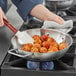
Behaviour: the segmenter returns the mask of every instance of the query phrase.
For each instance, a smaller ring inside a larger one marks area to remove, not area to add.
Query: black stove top
[[[66,76],[75,76],[76,74],[76,15],[75,10],[66,10],[66,12],[70,15],[63,18],[66,20],[71,19],[73,18],[74,24],[74,26],[72,30],[69,34],[72,36],[73,40],[74,41],[72,45],[69,49],[67,53],[61,58],[57,60],[51,61],[48,62],[49,63],[51,62],[53,64],[53,68],[51,69],[45,69],[43,68],[43,64],[47,62],[39,62],[31,61],[29,62],[35,62],[34,65],[35,66],[36,64],[36,62],[38,67],[37,68],[33,68],[29,69],[27,65],[28,64],[28,60],[19,58],[19,57],[14,56],[7,53],[7,55],[6,55],[4,60],[3,61],[2,65],[1,66],[1,76],[25,76],[25,75],[29,76],[33,75],[31,76],[48,76],[46,75],[51,76],[51,75],[53,76],[57,76],[61,75]],[[22,26],[20,29],[21,31],[34,28],[41,28],[41,27],[43,24],[44,23],[36,20],[31,20],[28,24],[24,24],[24,22]],[[71,11],[75,11],[73,12],[71,14]],[[12,48],[11,46],[8,50]]]

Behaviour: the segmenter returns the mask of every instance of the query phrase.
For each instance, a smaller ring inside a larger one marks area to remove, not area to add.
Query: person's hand
[[[60,24],[63,24],[64,23],[64,19],[57,15],[51,12],[50,11],[50,16],[48,16],[48,20],[50,21],[54,21]]]
[[[44,6],[41,4],[39,4],[35,6],[30,12],[31,15],[34,16],[39,19],[43,21],[54,21],[60,24],[63,24],[64,22],[64,20],[60,17],[50,11]]]
[[[6,20],[6,18],[3,11],[2,10],[0,6],[0,27],[4,25],[3,18],[5,18]]]

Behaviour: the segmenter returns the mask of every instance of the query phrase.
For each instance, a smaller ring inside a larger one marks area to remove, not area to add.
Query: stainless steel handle
[[[8,53],[19,57],[25,58],[32,55],[32,53],[30,54],[25,54],[27,55],[23,54],[16,53],[17,49],[12,49],[8,51]]]

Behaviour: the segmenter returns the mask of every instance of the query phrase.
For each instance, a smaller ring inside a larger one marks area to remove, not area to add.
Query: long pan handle
[[[6,26],[16,34],[18,31],[18,30],[11,25],[7,20],[3,18],[3,19],[5,26]]]

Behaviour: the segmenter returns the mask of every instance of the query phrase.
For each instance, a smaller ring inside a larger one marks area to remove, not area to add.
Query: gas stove
[[[66,11],[68,15],[62,18],[66,19],[64,20],[72,19],[74,23],[74,26],[72,30],[69,34],[71,35],[73,39],[73,43],[71,47],[69,49],[67,53],[61,58],[57,60],[46,62],[48,61],[44,62],[32,61],[24,59],[11,55],[7,53],[7,55],[6,53],[2,63],[1,64],[1,76],[25,76],[25,75],[29,76],[33,75],[31,76],[48,76],[46,75],[51,76],[51,75],[53,76],[57,76],[61,75],[66,76],[75,76],[76,74],[76,14],[75,16],[76,12],[75,14],[76,11],[72,9],[73,10],[68,10]],[[44,23],[36,20],[32,20],[27,24],[23,23],[22,27],[20,29],[21,31],[34,28],[41,28],[41,27],[43,24]],[[11,43],[10,46],[9,46],[7,51],[11,49],[12,49]],[[72,8],[76,9],[73,7],[72,7]],[[9,33],[8,34],[9,36]]]
[[[22,76],[20,75],[25,76],[25,75],[32,76],[30,75],[35,76],[40,76],[38,75],[42,76],[46,76],[46,75],[50,76],[51,75],[56,76],[61,75],[66,76],[64,75],[70,76],[68,75],[72,76],[76,75],[76,36],[74,35],[72,35],[74,42],[66,54],[61,58],[57,60],[53,61],[49,61],[48,63],[54,62],[52,63],[53,64],[49,67],[51,68],[52,65],[53,66],[52,69],[48,69],[47,68],[45,69],[41,66],[47,62],[41,62],[31,61],[17,57],[9,54],[7,54],[2,65],[1,70],[1,76],[11,76],[9,75],[14,76]],[[38,67],[32,68],[33,67],[29,68],[28,67],[28,62],[33,62],[35,67],[36,64]],[[12,47],[8,48],[11,49],[11,48]]]

